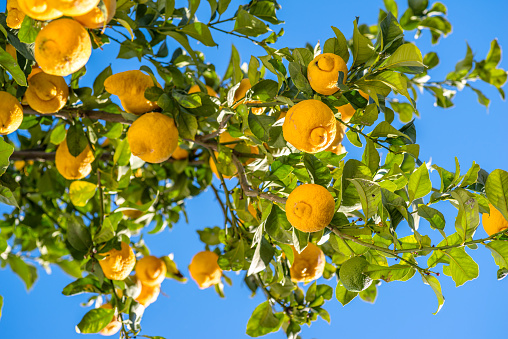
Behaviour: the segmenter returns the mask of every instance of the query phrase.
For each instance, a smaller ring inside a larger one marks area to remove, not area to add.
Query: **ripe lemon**
[[[336,107],[339,113],[341,113],[341,120],[348,123],[356,112],[356,109],[349,103],[347,104],[342,106]],[[369,95],[364,92],[360,90],[359,91],[360,95],[367,100],[369,99]]]
[[[291,107],[287,114],[282,127],[284,139],[299,150],[309,153],[317,153],[327,149],[332,143],[336,136],[336,120],[332,111],[327,105],[320,101],[311,99],[312,100],[305,100]]]
[[[339,155],[345,152],[345,148],[342,144],[343,139],[344,139],[347,127],[338,121],[337,120],[336,127],[336,135],[333,141],[330,146],[326,149],[326,151],[330,151],[338,155]]]
[[[117,316],[115,315],[109,324],[99,332],[102,335],[106,336],[110,336],[115,334],[119,331],[122,326],[121,322],[119,322]],[[113,309],[111,303],[106,303],[99,307],[101,308],[108,309]]]
[[[6,23],[8,27],[14,29],[18,29],[20,28],[25,16],[25,14],[20,8],[17,0],[7,0],[6,7],[7,12]]]
[[[160,285],[150,286],[142,283],[141,286],[141,292],[137,298],[134,299],[141,304],[146,308],[147,307],[152,303],[156,301],[159,295],[160,291]]]
[[[151,163],[160,163],[167,160],[175,150],[178,145],[178,139],[179,135],[173,119],[161,113],[146,113],[133,122],[127,133],[128,140],[132,154],[139,157],[146,162]]]
[[[165,278],[167,270],[166,266],[164,261],[154,256],[149,255],[144,257],[137,262],[135,271],[137,279],[141,281],[143,285],[144,284],[150,286],[156,286],[160,285]]]
[[[62,13],[67,16],[74,16],[86,14],[99,4],[99,0],[47,0],[49,5]]]
[[[37,65],[33,65],[31,69],[31,71],[27,78],[27,80],[29,80],[35,75],[39,73],[41,73],[43,72],[41,68]]]
[[[193,280],[196,282],[200,289],[204,289],[216,284],[219,283],[222,275],[222,271],[218,264],[217,265],[218,256],[216,253],[209,251],[203,251],[199,252],[193,257],[189,266],[189,272]]]
[[[104,27],[112,19],[115,14],[116,10],[116,0],[102,0],[105,6],[106,12],[106,20],[104,20],[104,15],[100,9],[100,8],[96,6],[86,13],[82,15],[74,16],[74,19],[81,23],[85,27],[91,29],[95,29]]]
[[[328,225],[332,219],[335,212],[335,203],[333,197],[329,191],[322,186],[315,184],[302,184],[293,190],[290,194],[286,203],[286,216],[291,225],[302,232],[315,232],[320,231]]]
[[[173,153],[172,153],[171,157],[176,160],[183,160],[188,158],[189,154],[190,153],[186,150],[179,147],[181,146],[177,146],[177,147]]]
[[[340,280],[345,288],[349,291],[354,292],[360,292],[368,288],[372,284],[372,279],[367,275],[363,271],[368,264],[367,260],[362,257],[355,257],[350,259],[349,259],[341,265],[339,272]]]
[[[309,242],[306,248],[299,254],[293,246],[291,246],[293,251],[294,261],[290,269],[291,280],[296,283],[298,282],[302,282],[306,283],[321,277],[324,271],[326,261],[323,251],[316,245]]]
[[[210,96],[214,96],[218,97],[218,95],[214,89],[207,85],[205,85],[207,90],[207,94]],[[194,85],[189,89],[188,94],[190,94],[200,92],[202,91],[198,85]]]
[[[60,17],[64,14],[57,10],[52,6],[50,5],[49,0],[18,0],[18,8],[26,15],[34,19],[42,21],[52,20]]]
[[[117,250],[113,248],[106,253],[99,255],[105,256],[105,259],[98,261],[103,271],[106,278],[113,280],[124,280],[130,274],[133,269],[136,262],[135,254],[132,249],[127,243],[121,242],[121,250]]]
[[[333,95],[339,88],[337,85],[339,72],[343,72],[343,83],[347,82],[346,81],[348,71],[347,66],[343,59],[339,56],[331,53],[326,53],[316,56],[307,67],[307,75],[310,85],[317,93],[325,95]]]
[[[40,113],[53,113],[57,112],[64,107],[67,102],[68,96],[69,94],[68,87],[63,77],[47,74],[39,70],[35,75],[28,76],[28,87],[25,93],[27,103],[31,108]]]
[[[38,33],[35,42],[35,59],[44,72],[52,75],[65,76],[72,74],[82,68],[87,62],[91,54],[91,41],[87,31],[80,23],[72,19],[66,18],[52,21]]]
[[[248,101],[243,100],[239,101],[241,99],[245,97],[246,93],[251,87],[250,80],[248,79],[242,79],[240,83],[240,85],[236,90],[234,96],[234,102],[238,102],[232,107],[234,108],[238,107],[240,104],[245,103],[261,103],[261,101],[255,100],[246,100]],[[265,109],[265,107],[251,107],[251,112],[256,115],[260,115],[264,113]]]
[[[17,130],[21,124],[23,120],[23,109],[18,100],[18,99],[9,93],[4,91],[0,91],[0,135],[6,135],[11,133]]]
[[[69,151],[66,138],[62,143],[60,143],[57,149],[55,157],[55,161],[56,167],[59,173],[65,178],[69,180],[78,180],[84,178],[90,174],[92,168],[91,163],[95,160],[94,155],[89,146],[87,145],[83,151],[75,158]]]
[[[147,89],[154,86],[154,82],[150,76],[138,70],[131,70],[111,75],[104,82],[105,89],[107,92],[118,96],[125,111],[129,113],[140,115],[158,108],[157,102],[150,101],[144,97],[144,94]],[[156,85],[160,87],[157,83]]]
[[[504,217],[500,211],[495,208],[492,204],[489,204],[490,212],[490,216],[487,212],[482,214],[482,222],[485,232],[490,236],[503,230],[508,229],[508,221]]]

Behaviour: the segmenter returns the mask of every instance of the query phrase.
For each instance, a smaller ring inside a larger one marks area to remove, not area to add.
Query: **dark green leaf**
[[[81,123],[76,123],[70,126],[67,132],[67,136],[66,140],[69,151],[72,156],[76,157],[80,155],[85,149],[88,145],[88,141],[82,127]]]
[[[2,175],[6,170],[9,165],[9,159],[12,154],[14,150],[14,147],[10,144],[6,142],[5,142],[3,138],[0,138],[0,175]]]
[[[270,214],[266,220],[265,227],[266,232],[275,240],[287,244],[291,244],[292,235],[290,231],[291,225],[287,219],[285,212],[280,209],[277,205],[273,205]]]
[[[197,132],[198,125],[196,117],[190,114],[184,112],[180,112],[180,113],[177,120],[178,129],[180,137],[184,138],[191,139],[193,140]]]
[[[107,326],[112,320],[114,316],[115,312],[113,309],[99,308],[91,310],[85,314],[77,326],[80,333],[97,333]]]
[[[75,217],[71,217],[68,221],[67,239],[72,246],[78,251],[86,253],[93,244],[91,238],[90,233],[87,227]]]
[[[374,47],[371,41],[366,37],[362,35],[358,29],[357,20],[354,20],[353,43],[352,49],[353,53],[353,60],[354,58],[353,66],[365,63],[372,57],[375,55]]]
[[[249,36],[256,37],[265,33],[269,31],[268,26],[260,20],[242,9],[237,12],[237,18],[235,22],[234,31]]]
[[[180,31],[188,35],[201,42],[206,46],[212,47],[217,46],[212,36],[208,27],[203,23],[199,22],[195,22],[181,28]]]
[[[269,333],[278,331],[284,318],[281,314],[274,315],[270,303],[266,301],[257,306],[253,312],[248,322],[246,332],[249,336],[253,337],[257,337],[265,335]]]

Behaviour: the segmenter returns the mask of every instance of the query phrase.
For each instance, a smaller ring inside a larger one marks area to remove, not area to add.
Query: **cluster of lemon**
[[[121,281],[128,278],[134,269],[136,274],[131,278],[137,286],[137,293],[131,297],[145,307],[156,301],[160,292],[160,286],[166,276],[167,268],[163,260],[152,255],[143,257],[136,262],[136,257],[133,250],[127,243],[121,242],[121,250],[113,249],[100,255],[105,257],[99,263],[106,278]],[[222,271],[217,263],[218,257],[216,253],[209,251],[203,251],[196,254],[193,258],[189,266],[190,275],[201,289],[207,288],[215,284],[219,283],[222,276]],[[122,325],[116,314],[113,319],[105,328],[99,332],[103,335],[112,335],[118,332]],[[101,306],[102,308],[113,309],[112,303],[107,303]],[[123,296],[122,291],[116,291],[120,298]]]

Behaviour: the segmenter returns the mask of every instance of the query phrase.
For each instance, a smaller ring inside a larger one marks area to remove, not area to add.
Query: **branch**
[[[101,120],[120,123],[128,125],[132,124],[132,122],[125,119],[121,114],[109,113],[101,111],[87,110],[82,110],[78,108],[63,109],[55,113],[42,114],[34,110],[28,106],[23,106],[23,113],[27,115],[53,116],[58,118],[62,118],[68,120],[76,117],[83,118],[88,118],[94,120]]]

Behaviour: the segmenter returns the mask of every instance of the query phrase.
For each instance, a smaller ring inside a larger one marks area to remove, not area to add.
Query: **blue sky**
[[[446,302],[438,315],[432,316],[438,304],[432,291],[417,275],[407,283],[395,282],[379,286],[377,302],[372,306],[356,298],[344,308],[334,299],[324,304],[331,316],[331,325],[320,319],[310,328],[303,326],[302,338],[349,337],[359,333],[363,336],[429,338],[445,338],[449,337],[476,338],[501,337],[506,319],[505,307],[508,303],[508,279],[496,281],[497,268],[489,251],[481,248],[467,251],[480,266],[480,277],[457,288],[451,278],[442,275],[440,279]],[[454,157],[458,156],[463,174],[474,161],[490,172],[498,167],[508,171],[508,132],[508,103],[500,99],[496,90],[477,83],[491,101],[489,112],[477,102],[476,95],[467,89],[456,94],[455,107],[445,110],[433,106],[433,98],[426,93],[416,102],[422,118],[416,120],[417,140],[421,147],[420,159],[454,171]],[[158,335],[168,338],[182,337],[189,338],[244,338],[246,325],[252,310],[265,299],[260,294],[250,299],[250,292],[242,282],[243,276],[225,272],[233,281],[233,287],[225,286],[226,299],[220,299],[212,289],[200,290],[193,281],[183,284],[167,279],[162,285],[162,293],[157,302],[148,307],[142,322],[143,334]],[[61,293],[62,288],[73,280],[55,266],[51,275],[39,268],[39,279],[32,290],[27,293],[21,280],[8,269],[0,270],[0,295],[5,296],[0,328],[0,338],[51,338],[56,339],[85,338],[75,332],[74,327],[88,309],[80,306],[88,296],[65,297]],[[441,80],[465,54],[467,41],[478,59],[484,59],[489,49],[491,40],[497,38],[502,48],[508,46],[508,31],[506,25],[508,2],[501,0],[479,2],[471,0],[445,0],[453,28],[452,35],[431,46],[428,32],[415,42],[424,54],[430,51],[437,51],[442,62],[431,74],[435,80]],[[294,0],[283,2],[279,18],[285,21],[285,34],[275,47],[304,47],[306,42],[314,44],[334,36],[330,26],[337,26],[347,37],[351,37],[354,17],[359,16],[361,23],[374,24],[377,20],[378,10],[384,6],[382,0],[347,1],[310,1]],[[175,260],[184,274],[188,277],[187,267],[193,255],[204,248],[195,230],[210,226],[222,225],[223,219],[211,190],[188,202],[189,225],[182,221],[158,235],[144,237],[154,256],[175,253]],[[205,53],[207,62],[215,63],[219,74],[223,74],[229,58],[231,42],[237,46],[243,61],[249,61],[250,55],[261,56],[265,51],[249,42],[223,35],[215,35],[220,49],[195,46]],[[91,83],[96,75],[111,63],[114,72],[140,68],[135,60],[114,60],[119,47],[113,45],[93,52],[84,81]],[[448,202],[437,206],[446,214],[447,233],[452,233],[456,211]],[[203,0],[197,17],[207,22],[209,17],[209,7]],[[361,158],[361,150],[345,142],[349,158]],[[422,220],[421,232],[439,240],[439,235]],[[286,338],[283,332],[267,335],[267,338]],[[326,283],[335,288],[336,280],[325,281],[322,277],[317,283]],[[474,237],[486,237],[485,232],[480,227]],[[508,62],[505,56],[499,66],[508,70]],[[399,13],[407,7],[405,1],[399,1]],[[438,175],[434,172],[431,177],[436,186]],[[411,33],[407,33],[406,40],[415,41]],[[8,210],[0,205],[0,213]],[[91,339],[100,336],[86,335]],[[2,0],[0,8],[6,8]],[[177,5],[186,3],[178,0]]]

